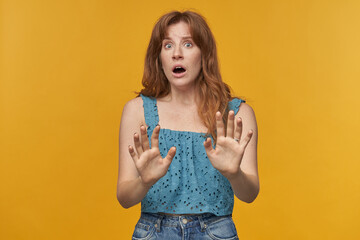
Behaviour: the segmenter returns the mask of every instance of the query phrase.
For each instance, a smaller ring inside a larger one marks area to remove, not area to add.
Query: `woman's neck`
[[[197,105],[199,98],[198,100],[198,96],[197,91],[195,87],[192,87],[192,88],[184,90],[176,89],[177,88],[172,88],[170,93],[165,97],[160,100],[162,100],[167,102],[171,102],[176,105],[190,106]]]

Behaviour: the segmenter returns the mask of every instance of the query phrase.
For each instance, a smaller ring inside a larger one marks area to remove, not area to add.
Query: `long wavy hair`
[[[171,91],[169,83],[162,69],[162,64],[160,58],[160,54],[162,47],[162,42],[166,36],[167,30],[170,25],[183,21],[189,25],[191,35],[194,42],[201,49],[202,66],[198,77],[196,81],[199,99],[198,108],[198,114],[208,130],[206,136],[211,135],[216,142],[216,124],[215,115],[217,111],[221,111],[225,123],[227,122],[228,110],[227,106],[230,99],[232,98],[229,86],[223,82],[219,69],[216,45],[213,35],[204,17],[197,13],[190,11],[178,12],[180,11],[172,11],[160,17],[154,27],[147,50],[145,59],[144,72],[142,81],[143,89],[138,93],[151,97],[160,98],[168,95]]]

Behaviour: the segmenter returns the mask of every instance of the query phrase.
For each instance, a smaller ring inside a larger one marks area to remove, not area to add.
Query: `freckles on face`
[[[162,42],[162,46],[160,56],[162,67],[165,74],[171,85],[172,84],[189,84],[194,83],[201,69],[201,52],[200,48],[196,45],[192,38],[190,31],[189,25],[184,22],[180,22],[175,24],[170,25],[167,30],[166,36]]]

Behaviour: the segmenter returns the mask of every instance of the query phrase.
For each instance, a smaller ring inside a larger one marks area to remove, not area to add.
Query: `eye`
[[[166,48],[171,48],[171,44],[169,43],[168,43],[163,46]]]
[[[186,45],[185,46],[187,47],[191,47],[192,45],[192,43],[188,42],[184,44]]]

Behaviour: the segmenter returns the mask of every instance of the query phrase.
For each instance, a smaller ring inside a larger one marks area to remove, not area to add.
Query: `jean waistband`
[[[197,225],[201,225],[201,229],[205,229],[209,224],[222,220],[224,218],[228,218],[232,216],[232,215],[221,216],[217,216],[211,213],[196,214],[188,215],[179,215],[175,216],[158,213],[153,213],[141,212],[141,216],[140,219],[147,222],[154,224],[155,228],[160,231],[160,226],[177,227],[179,226],[184,227],[193,227]]]

